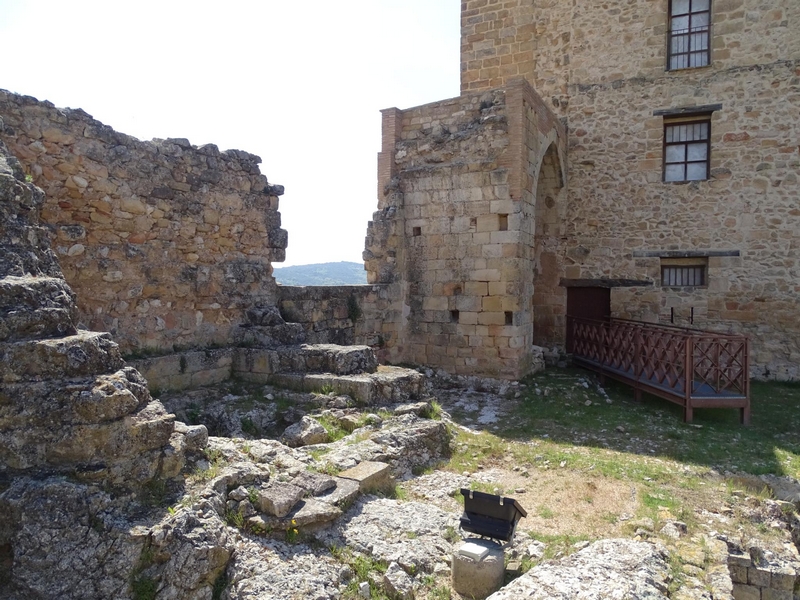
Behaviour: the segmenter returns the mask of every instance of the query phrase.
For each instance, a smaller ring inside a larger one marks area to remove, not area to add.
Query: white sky
[[[261,170],[271,182],[287,188],[280,205],[283,227],[290,233],[286,261],[276,266],[347,260],[360,263],[367,223],[376,207],[377,153],[380,148],[380,109],[394,106],[406,108],[459,95],[459,0],[230,0],[224,2],[169,0],[0,0],[0,88],[50,101],[60,107],[81,108],[114,129],[143,139],[182,137],[197,145],[213,142],[223,150],[235,147],[261,156]]]

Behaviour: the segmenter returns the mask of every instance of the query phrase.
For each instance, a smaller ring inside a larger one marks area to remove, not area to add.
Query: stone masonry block
[[[785,590],[792,591],[796,585],[800,586],[800,573],[796,573],[795,570],[790,567],[783,567],[778,569],[774,569],[771,574],[771,588],[778,590]]]
[[[761,596],[760,589],[757,587],[740,584],[733,584],[733,596],[734,600],[761,600]]]
[[[497,215],[485,215],[477,217],[477,232],[492,232],[497,231],[499,227],[499,223]]]
[[[303,488],[294,485],[283,483],[272,483],[267,487],[259,490],[258,495],[260,510],[263,512],[276,517],[285,517],[306,492]]]
[[[750,567],[748,570],[748,584],[761,587],[770,587],[771,583],[771,575],[769,571],[760,569],[755,567]]]
[[[477,296],[485,296],[489,293],[488,289],[488,285],[486,282],[472,281],[468,281],[465,283],[464,292],[466,295]]]
[[[389,465],[385,463],[372,461],[363,461],[356,466],[340,473],[339,477],[353,480],[358,482],[360,491],[365,492],[376,490],[385,489],[391,485],[391,478]]]
[[[792,591],[784,590],[780,590],[772,588],[767,588],[762,590],[761,600],[792,600],[798,596],[793,596]]]
[[[747,584],[747,567],[739,565],[729,565],[729,570],[732,582],[734,583]]]
[[[496,269],[476,269],[471,274],[471,278],[476,281],[486,282],[499,281],[501,280],[501,274],[500,270]]]

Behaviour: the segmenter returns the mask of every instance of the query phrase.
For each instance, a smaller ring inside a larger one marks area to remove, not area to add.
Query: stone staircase
[[[63,278],[58,262],[50,249],[48,231],[39,224],[39,209],[43,201],[43,192],[26,181],[18,163],[0,143],[0,473],[9,476],[30,471],[69,474],[85,480],[126,487],[138,486],[155,477],[175,477],[183,466],[182,436],[174,432],[174,416],[167,413],[161,403],[151,399],[145,379],[134,369],[126,366],[109,334],[76,330],[75,323],[75,296]]]
[[[341,346],[330,344],[301,345],[272,348],[248,348],[238,349],[233,361],[233,374],[249,381],[268,383],[298,391],[311,392],[333,392],[338,395],[348,395],[361,404],[367,405],[403,402],[424,396],[425,384],[424,376],[415,370],[398,367],[379,365],[372,349],[367,346]]]

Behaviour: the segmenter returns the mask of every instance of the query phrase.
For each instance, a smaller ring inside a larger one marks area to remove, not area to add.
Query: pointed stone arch
[[[564,289],[559,285],[563,270],[563,259],[560,250],[560,241],[563,234],[566,205],[566,189],[563,163],[559,154],[557,143],[553,141],[546,150],[540,163],[536,178],[534,209],[533,298],[533,344],[548,347],[562,345],[565,325],[565,307],[566,297]]]

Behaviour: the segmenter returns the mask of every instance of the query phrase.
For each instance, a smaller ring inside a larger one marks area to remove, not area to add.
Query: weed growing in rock
[[[434,400],[430,404],[430,408],[426,408],[420,415],[421,417],[429,419],[437,420],[441,420],[443,410],[441,405],[438,401]]]
[[[145,576],[136,576],[131,583],[131,592],[133,600],[155,600],[157,591],[157,582],[152,578]]]
[[[443,534],[444,539],[453,544],[461,540],[461,537],[457,531],[453,526],[447,526]]]
[[[320,415],[315,415],[314,419],[324,428],[328,435],[330,442],[338,441],[348,435],[348,432],[340,425],[338,421],[331,416],[326,414],[322,414]]]
[[[446,586],[442,585],[431,589],[428,595],[428,600],[451,600],[451,590]]]
[[[576,544],[583,542],[589,541],[589,537],[585,535],[548,534],[532,531],[528,533],[532,539],[543,542],[546,546],[544,552],[543,559],[550,559],[558,557],[570,555],[577,550]]]
[[[143,484],[140,496],[142,503],[148,506],[154,507],[159,506],[163,506],[168,496],[168,490],[167,483],[164,479],[158,478],[154,478]]]
[[[315,468],[311,468],[310,470],[313,470],[319,473],[325,474],[331,476],[337,476],[341,471],[341,469],[330,463],[325,463]]]
[[[224,571],[215,579],[212,589],[212,600],[220,600],[224,591],[227,587],[229,582],[226,574]]]
[[[290,528],[286,530],[285,538],[288,544],[295,544],[298,540],[300,535],[297,526],[296,520],[292,519]]]
[[[205,448],[204,453],[208,462],[208,467],[204,469],[199,468],[193,473],[193,477],[196,481],[203,482],[208,481],[218,476],[221,468],[225,465],[225,460],[221,452],[217,449],[211,449]]]
[[[242,432],[246,434],[254,437],[258,437],[260,433],[259,429],[254,423],[251,417],[248,416],[240,418],[240,422]]]
[[[370,578],[371,574],[381,574],[386,572],[388,565],[383,561],[376,560],[369,556],[365,556],[354,552],[348,547],[342,547],[334,544],[329,547],[330,555],[340,562],[347,565],[352,569],[354,576],[344,591],[342,596],[343,600],[355,600],[361,598],[359,591],[359,584],[363,582],[370,582]],[[384,600],[386,597],[381,590],[372,589],[370,597],[375,600]]]
[[[242,529],[244,525],[244,518],[242,514],[238,511],[230,510],[226,510],[225,517],[225,521],[230,525],[239,529]]]
[[[393,486],[387,489],[379,491],[378,495],[388,498],[397,500],[402,501],[408,500],[408,493],[401,485],[395,484]]]
[[[185,412],[185,416],[187,424],[192,425],[200,424],[200,417],[201,413],[199,408],[196,404],[192,403],[186,408]]]
[[[354,323],[361,317],[362,311],[358,304],[357,300],[355,296],[352,295],[348,297],[347,303],[348,317],[351,322]]]

